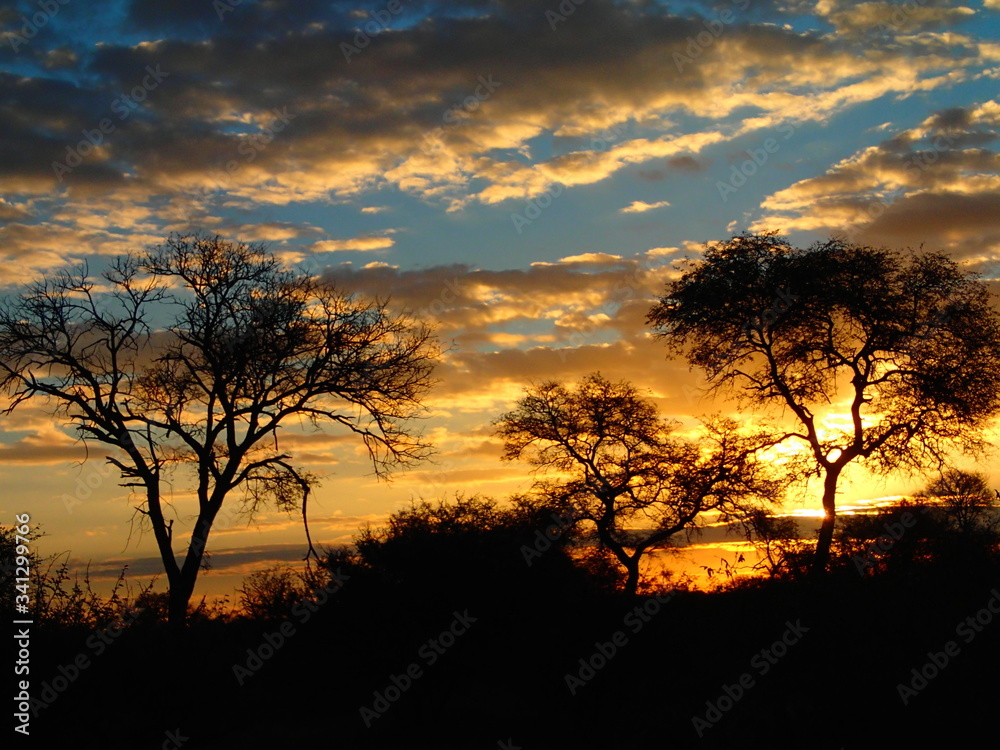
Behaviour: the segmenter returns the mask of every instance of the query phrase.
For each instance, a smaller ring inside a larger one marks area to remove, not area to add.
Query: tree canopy
[[[153,531],[171,590],[171,621],[182,622],[204,555],[211,526],[228,495],[239,488],[248,514],[269,503],[285,509],[303,508],[316,478],[294,465],[292,455],[280,449],[280,428],[293,418],[337,424],[356,433],[367,448],[377,474],[427,455],[430,446],[407,423],[421,413],[421,399],[429,388],[437,350],[431,331],[405,315],[392,313],[385,301],[355,299],[307,275],[286,270],[263,246],[199,236],[172,237],[156,249],[116,259],[98,283],[83,269],[65,271],[31,284],[23,294],[0,305],[0,383],[12,400],[8,412],[29,400],[42,400],[85,440],[96,440],[117,450],[107,459],[120,471],[124,485],[143,493],[137,509]],[[160,490],[167,471],[190,466],[197,503],[197,518],[182,561],[175,559],[174,523]]]
[[[691,365],[704,370],[711,389],[722,390],[755,407],[779,406],[789,411],[797,425],[782,437],[803,442],[824,481],[823,505],[825,513],[815,557],[816,571],[826,566],[835,519],[837,482],[845,467],[857,459],[874,472],[940,467],[955,450],[979,456],[987,448],[981,432],[1000,410],[1000,319],[985,283],[945,255],[874,248],[834,238],[801,250],[774,233],[740,235],[707,249],[702,260],[690,263],[650,312],[647,319],[672,354],[684,354]],[[843,411],[842,425],[822,418],[822,410]]]
[[[710,423],[699,443],[671,435],[679,424],[660,418],[654,405],[641,397],[634,386],[626,382],[612,383],[598,373],[586,377],[575,389],[554,380],[530,387],[514,409],[495,421],[497,433],[503,440],[505,460],[523,459],[549,476],[536,484],[536,492],[594,525],[599,541],[627,572],[626,589],[634,594],[639,584],[640,560],[647,551],[666,545],[674,534],[696,528],[703,514],[714,510],[721,520],[739,516],[755,504],[775,502],[780,496],[783,484],[756,455],[769,442],[758,435],[744,435],[730,419]]]

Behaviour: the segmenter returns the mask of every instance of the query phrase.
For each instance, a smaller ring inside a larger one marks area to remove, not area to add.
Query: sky
[[[115,256],[162,242],[169,234],[198,232],[267,244],[284,261],[350,292],[379,295],[434,322],[446,349],[421,427],[438,449],[435,460],[378,482],[358,441],[333,431],[287,430],[282,445],[325,481],[309,506],[313,538],[324,545],[348,543],[361,524],[377,524],[412,499],[481,493],[500,497],[531,486],[525,466],[503,462],[490,424],[534,381],[576,380],[593,371],[635,383],[668,415],[694,431],[700,415],[737,412],[734,403],[702,396],[702,379],[652,338],[644,318],[682,260],[742,231],[777,230],[801,246],[835,235],[870,244],[946,251],[996,287],[1000,246],[1000,0],[634,2],[599,0],[321,2],[284,0],[0,1],[0,292],[10,294],[40,275],[80,262],[96,273]],[[87,447],[39,405],[0,418],[0,524],[25,511],[47,532],[42,552],[64,552],[96,574],[153,575],[160,568],[151,534],[130,523],[137,503],[102,463],[100,445]],[[226,591],[252,568],[300,560],[306,548],[300,518],[269,511],[249,525],[234,503],[222,511],[209,545],[213,568],[199,580],[198,594]],[[917,477],[876,479],[853,470],[839,501],[850,507],[913,491]],[[190,486],[180,477],[170,491],[179,528],[190,521]],[[818,494],[806,492],[791,501],[787,511],[807,515],[819,507]],[[970,466],[998,478],[992,466]]]

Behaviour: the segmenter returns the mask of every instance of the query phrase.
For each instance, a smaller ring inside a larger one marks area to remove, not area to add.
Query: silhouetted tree
[[[999,504],[994,491],[988,486],[986,474],[978,472],[970,472],[952,468],[947,468],[941,472],[940,476],[928,484],[920,493],[920,497],[937,503],[961,535],[970,536],[980,533],[995,534],[1000,524],[1000,518],[996,513]]]
[[[835,538],[833,561],[830,566],[835,568],[839,565],[850,570],[852,575],[859,574],[865,576],[884,574],[912,576],[918,566],[941,560],[941,551],[950,533],[945,515],[932,512],[932,507],[922,502],[905,500],[895,504],[878,508],[870,512],[847,515],[838,519],[839,531]]]
[[[710,425],[698,444],[670,436],[677,425],[660,418],[654,405],[640,397],[635,387],[626,382],[613,383],[594,373],[573,389],[553,380],[528,389],[513,411],[503,414],[495,423],[497,434],[505,441],[504,460],[524,459],[539,470],[563,476],[536,484],[537,493],[566,507],[580,518],[593,524],[600,542],[627,572],[625,590],[635,594],[639,583],[641,557],[650,550],[666,545],[675,533],[696,528],[702,515],[714,510],[722,521],[747,511],[755,503],[777,501],[783,485],[755,455],[768,444],[766,440],[741,434],[732,421],[722,420]]]
[[[834,529],[838,480],[846,466],[856,459],[875,472],[938,467],[956,449],[977,455],[985,448],[980,432],[1000,409],[1000,319],[984,283],[943,254],[914,254],[857,245],[836,239],[798,250],[773,233],[740,235],[707,250],[703,261],[692,263],[649,313],[648,320],[673,353],[684,353],[690,364],[704,369],[711,389],[723,389],[754,405],[779,404],[788,409],[799,426],[782,437],[804,442],[824,483],[822,503],[825,512],[812,568],[816,573],[826,568]],[[848,424],[844,429],[823,422],[813,410],[817,405],[832,404],[845,395]]]
[[[278,429],[290,420],[336,423],[361,436],[377,473],[424,456],[428,447],[403,424],[419,413],[437,352],[429,330],[389,311],[385,302],[360,301],[327,287],[314,278],[289,272],[261,246],[201,237],[173,237],[152,251],[117,259],[103,275],[103,289],[83,270],[63,272],[38,282],[0,308],[0,383],[11,398],[11,410],[30,399],[40,399],[74,427],[83,440],[96,440],[118,450],[106,459],[120,471],[125,485],[144,493],[137,509],[152,528],[169,583],[170,621],[183,624],[214,521],[229,494],[240,488],[245,511],[251,514],[268,502],[286,510],[301,507],[305,520],[306,498],[316,478],[294,467],[289,454],[279,449]],[[174,520],[168,520],[161,488],[166,471],[182,465],[192,467],[198,514],[181,563],[175,558]]]
[[[756,508],[747,513],[743,521],[748,540],[757,548],[760,560],[752,567],[756,570],[763,570],[771,578],[794,578],[802,572],[803,548],[805,543],[799,535],[798,525],[794,518],[773,515],[765,508]]]
[[[253,619],[262,620],[275,620],[287,617],[293,606],[306,595],[307,590],[299,576],[290,568],[276,567],[254,572],[247,576],[239,589],[241,608],[244,614]]]

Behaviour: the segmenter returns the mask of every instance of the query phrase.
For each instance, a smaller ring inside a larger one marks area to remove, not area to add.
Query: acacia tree
[[[930,499],[941,505],[945,514],[961,535],[968,538],[979,532],[994,535],[1000,525],[1000,520],[994,513],[998,506],[999,494],[989,488],[986,475],[980,472],[970,472],[953,468],[946,468],[921,491],[919,497]]]
[[[137,510],[152,529],[169,583],[169,622],[183,625],[214,520],[230,494],[241,489],[240,501],[249,516],[268,503],[289,511],[301,507],[305,522],[307,497],[317,478],[293,466],[291,455],[280,450],[279,429],[292,419],[341,425],[360,436],[380,477],[396,464],[422,459],[430,448],[405,422],[419,413],[438,351],[430,331],[407,317],[391,313],[384,301],[363,301],[345,295],[310,276],[287,271],[263,246],[198,236],[172,237],[154,250],[117,259],[103,275],[105,289],[100,290],[85,270],[65,271],[32,284],[23,294],[0,305],[0,382],[11,399],[9,411],[30,400],[42,400],[86,441],[97,441],[118,450],[106,459],[120,471],[124,483],[142,496]],[[162,487],[170,469],[189,467],[197,500],[196,518],[180,562],[175,555],[177,541]]]
[[[723,390],[754,406],[779,406],[788,410],[798,426],[782,437],[804,442],[823,481],[823,518],[812,568],[817,573],[826,568],[834,529],[838,480],[847,465],[857,460],[876,473],[940,466],[953,450],[979,456],[987,446],[980,432],[1000,410],[1000,320],[985,284],[941,253],[916,254],[863,246],[836,239],[799,250],[774,233],[742,234],[707,250],[702,261],[692,263],[652,309],[647,319],[672,354],[684,354],[691,365],[704,369],[711,390]],[[825,405],[834,412],[844,411],[846,427],[838,427],[813,410]]]
[[[779,499],[783,484],[756,455],[770,443],[757,435],[743,435],[729,419],[710,424],[703,439],[697,443],[671,436],[678,424],[660,418],[654,405],[642,398],[634,386],[624,381],[613,384],[598,373],[587,376],[574,390],[554,380],[530,387],[514,409],[494,421],[497,434],[504,440],[504,460],[524,459],[538,470],[560,476],[537,482],[535,489],[541,495],[567,508],[577,519],[594,524],[599,542],[626,571],[626,592],[635,593],[639,583],[641,558],[650,550],[665,546],[676,533],[696,530],[704,513],[715,510],[722,521],[741,516],[753,507]]]

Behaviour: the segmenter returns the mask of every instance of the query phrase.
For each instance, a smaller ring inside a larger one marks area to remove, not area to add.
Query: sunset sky
[[[326,477],[309,510],[315,541],[345,544],[364,522],[377,523],[409,500],[478,492],[501,497],[530,485],[524,466],[503,464],[489,422],[511,407],[529,381],[579,378],[595,370],[646,389],[664,413],[693,428],[699,416],[735,408],[699,396],[700,377],[653,340],[643,320],[680,259],[743,230],[778,229],[799,246],[836,234],[872,244],[946,251],[995,283],[1000,259],[1000,0],[654,2],[648,1],[316,2],[309,0],[143,0],[112,2],[0,0],[0,283],[8,293],[41,274],[84,260],[95,273],[113,256],[160,242],[171,233],[200,232],[267,244],[287,262],[351,291],[375,293],[436,322],[446,353],[423,427],[438,449],[437,458],[386,483],[375,481],[359,440],[339,433],[288,430],[281,440],[302,465]],[[135,499],[103,468],[101,446],[91,445],[89,462],[74,435],[36,406],[0,419],[0,524],[25,511],[48,532],[42,552],[62,551],[106,574],[130,559],[134,576],[159,572],[152,535],[129,529]],[[214,571],[200,579],[197,594],[229,590],[252,567],[299,560],[305,549],[300,517],[271,512],[249,529],[232,504],[218,521],[209,546]],[[920,478],[873,480],[856,470],[843,485],[842,505],[910,492]],[[172,491],[179,526],[190,518],[188,487],[180,476]],[[815,495],[788,507],[799,513],[820,507]],[[978,467],[1000,482],[992,464]]]

